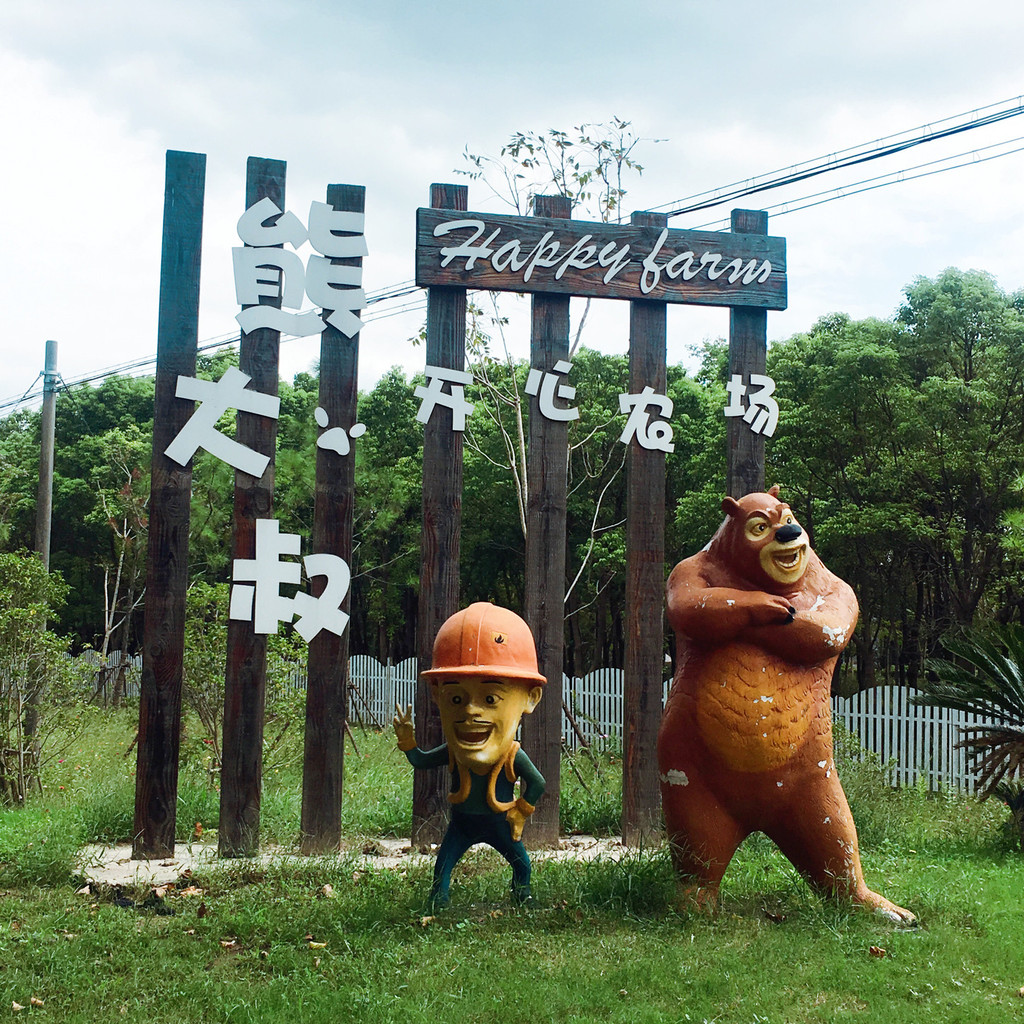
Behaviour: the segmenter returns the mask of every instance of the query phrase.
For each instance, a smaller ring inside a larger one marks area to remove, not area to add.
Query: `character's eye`
[[[792,525],[795,521],[794,517],[790,513],[783,518],[783,525]]]
[[[749,529],[752,534],[756,536],[761,536],[768,530],[768,523],[762,520],[750,524]]]
[[[461,705],[463,701],[462,695],[456,694],[452,694],[450,697],[450,703],[454,705]]]
[[[487,694],[485,698],[486,704],[491,705],[496,705],[499,701],[500,698],[495,694]]]

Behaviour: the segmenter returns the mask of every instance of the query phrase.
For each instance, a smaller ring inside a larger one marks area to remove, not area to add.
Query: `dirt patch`
[[[83,848],[76,863],[76,870],[88,881],[109,886],[153,887],[175,881],[188,873],[214,869],[226,863],[218,858],[215,836],[209,841],[178,844],[173,857],[149,860],[132,860],[130,845],[93,845]],[[360,866],[382,869],[397,869],[413,863],[432,863],[436,851],[421,853],[412,847],[406,839],[376,838],[340,851],[339,856],[347,859],[355,857]],[[573,859],[583,861],[599,859],[618,859],[628,851],[619,837],[598,838],[584,834],[561,838],[558,849],[530,851],[534,861]],[[245,862],[265,864],[308,863],[310,859],[292,854],[280,849],[270,849]]]

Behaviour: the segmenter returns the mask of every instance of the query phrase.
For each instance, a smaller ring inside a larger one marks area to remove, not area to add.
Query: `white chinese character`
[[[268,456],[260,454],[219,432],[216,426],[217,422],[227,409],[232,408],[274,419],[278,418],[280,402],[277,397],[245,389],[251,378],[236,367],[229,367],[217,382],[178,375],[175,396],[197,401],[201,403],[165,451],[167,456],[182,465],[186,464],[200,447],[235,468],[258,478],[263,474],[270,460]]]
[[[422,401],[415,417],[419,423],[427,423],[435,407],[439,405],[452,410],[452,430],[461,431],[465,430],[466,416],[472,413],[474,406],[465,399],[464,388],[472,382],[472,374],[450,368],[427,365],[425,369],[428,385],[415,387],[414,395]],[[446,393],[443,389],[445,383],[450,383],[450,393]]]
[[[296,630],[308,644],[323,629],[341,636],[350,618],[339,608],[349,589],[351,576],[348,564],[338,556],[324,553],[309,555],[302,560],[308,577],[325,576],[328,580],[319,598],[300,592],[290,599],[279,592],[283,584],[299,584],[301,567],[298,562],[283,561],[283,556],[297,556],[300,551],[300,537],[296,534],[280,534],[278,520],[260,519],[256,522],[255,559],[234,559],[229,615],[232,620],[253,621],[256,634],[274,634],[281,622],[290,623],[297,614]]]
[[[573,365],[569,361],[559,360],[554,364],[553,372],[543,373],[539,369],[531,368],[525,387],[526,394],[539,396],[539,408],[542,415],[552,420],[567,421],[578,419],[580,414],[576,407],[557,407],[554,403],[555,395],[566,401],[572,401],[576,395],[576,388],[566,384],[558,384],[559,376],[568,373]]]
[[[655,394],[652,387],[646,386],[640,394],[619,394],[620,412],[629,414],[625,427],[618,440],[627,445],[634,436],[641,446],[650,450],[660,450],[670,453],[674,451],[672,440],[673,432],[671,424],[662,420],[651,422],[649,408],[657,407],[663,417],[671,417],[674,403],[667,396]]]
[[[332,554],[321,553],[307,556],[303,559],[308,577],[327,576],[327,581],[323,592],[318,599],[306,593],[295,594],[294,605],[299,618],[294,628],[308,644],[322,630],[327,630],[341,637],[349,620],[349,615],[341,610],[340,606],[349,590],[350,582],[350,569],[344,559]]]
[[[317,447],[332,451],[342,456],[350,454],[349,436],[354,439],[364,435],[367,429],[364,423],[356,423],[347,431],[341,427],[334,427],[327,430],[317,438]],[[314,416],[318,425],[322,428],[327,428],[329,420],[327,412],[321,407],[317,407],[314,411]]]
[[[754,433],[761,433],[767,437],[773,436],[778,423],[779,409],[777,402],[772,396],[776,386],[774,380],[768,376],[757,374],[749,374],[750,387],[760,389],[749,394],[747,407],[744,408],[742,400],[747,393],[747,387],[743,384],[741,375],[734,374],[726,386],[730,401],[724,410],[725,417],[742,417]]]
[[[248,307],[235,316],[244,333],[265,327],[300,337],[323,332],[326,321],[348,337],[354,337],[363,326],[357,314],[367,304],[362,286],[362,266],[333,265],[332,258],[357,258],[367,255],[363,213],[336,211],[327,204],[314,202],[310,207],[308,231],[292,212],[282,212],[273,201],[265,197],[244,212],[238,223],[238,233],[245,246],[232,248],[237,303]],[[296,252],[281,248],[287,243],[296,249],[308,240],[321,256],[310,256],[305,266]],[[286,309],[300,310],[304,294],[325,311],[323,317],[315,311],[290,313]],[[261,296],[280,300],[282,308],[272,305],[260,305]]]
[[[300,580],[300,566],[298,562],[283,562],[281,555],[299,555],[301,542],[298,534],[280,534],[278,520],[258,519],[256,523],[255,559],[233,559],[233,583],[230,600],[229,617],[234,620],[254,621],[254,631],[259,634],[276,633],[279,622],[291,622],[295,614],[294,599],[283,597],[280,593],[281,584],[298,584]],[[253,586],[237,585],[251,581]]]

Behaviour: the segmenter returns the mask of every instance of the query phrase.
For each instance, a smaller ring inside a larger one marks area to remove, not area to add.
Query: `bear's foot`
[[[676,910],[685,914],[696,912],[710,917],[717,914],[719,889],[717,885],[711,885],[701,884],[697,881],[679,882],[673,903]]]
[[[854,895],[854,902],[897,924],[912,926],[918,923],[915,915],[910,911],[895,904],[881,895],[866,888]]]

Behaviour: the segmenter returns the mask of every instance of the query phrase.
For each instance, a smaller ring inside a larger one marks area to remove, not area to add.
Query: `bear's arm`
[[[713,572],[703,552],[678,564],[670,576],[667,586],[668,620],[673,629],[704,645],[717,645],[737,638],[754,628],[776,629],[790,620],[793,610],[788,599],[760,591],[717,585],[728,581]]]
[[[744,638],[792,662],[800,664],[818,664],[838,656],[849,642],[858,618],[858,604],[852,588],[843,581],[829,574],[829,580],[808,581],[802,594],[795,601],[797,608],[793,621],[781,627],[771,626],[750,629]],[[814,586],[817,581],[826,586]]]

